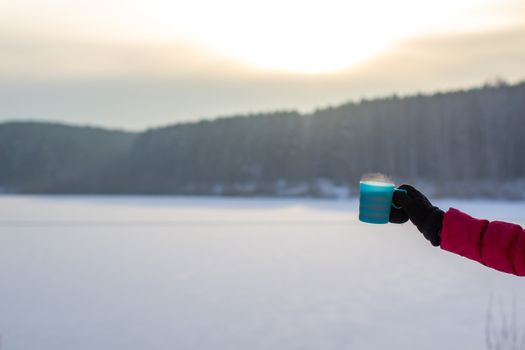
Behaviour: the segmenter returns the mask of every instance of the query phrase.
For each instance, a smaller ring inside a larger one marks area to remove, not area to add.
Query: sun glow
[[[325,73],[351,67],[370,58],[386,49],[400,40],[438,29],[444,30],[464,29],[470,26],[482,25],[480,17],[469,17],[470,23],[460,16],[491,2],[487,0],[444,0],[432,3],[416,0],[402,0],[396,1],[382,0],[352,1],[327,0],[323,1],[286,0],[247,1],[237,0],[209,1],[201,0],[184,7],[183,12],[195,14],[186,18],[199,17],[199,24],[181,22],[193,39],[223,54],[262,68],[303,73]]]
[[[131,2],[127,0],[98,0],[69,2],[62,0],[46,0],[46,7],[35,0],[26,0],[35,2],[33,16],[39,16],[39,24],[45,18],[49,27],[55,26],[57,32],[64,33],[64,27],[75,36],[82,32],[91,36],[116,37],[120,40],[138,40],[152,42],[190,43],[207,48],[212,52],[259,68],[304,73],[324,73],[352,67],[371,58],[402,40],[434,32],[461,30],[499,24],[487,7],[499,2],[495,0],[443,0],[434,2],[415,0],[369,0],[365,1],[339,0],[310,1],[306,0],[191,0],[138,0]],[[20,16],[28,17],[23,2],[19,5]]]

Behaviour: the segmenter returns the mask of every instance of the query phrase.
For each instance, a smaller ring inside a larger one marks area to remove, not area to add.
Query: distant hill
[[[58,192],[99,192],[98,187],[100,183],[100,176],[128,153],[136,136],[135,134],[88,127],[77,127],[51,123],[17,122],[0,124],[0,187],[7,192],[39,193]]]
[[[291,111],[223,118],[210,121],[180,124],[136,133],[42,123],[0,123],[0,187],[7,192],[32,193],[141,193],[219,195],[267,195],[344,196],[354,193],[362,173],[383,172],[399,182],[417,183],[435,195],[453,196],[522,197],[525,193],[525,83],[513,85],[500,84],[462,91],[403,97],[394,96],[348,103],[340,106],[323,109],[304,115]]]

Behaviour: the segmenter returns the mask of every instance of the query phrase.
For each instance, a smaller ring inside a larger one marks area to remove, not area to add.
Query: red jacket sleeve
[[[474,218],[456,209],[452,208],[445,213],[443,221],[443,225],[441,233],[441,248],[479,262],[482,264],[500,271],[513,274],[520,276],[525,276],[525,232],[519,225],[498,221],[491,222]]]

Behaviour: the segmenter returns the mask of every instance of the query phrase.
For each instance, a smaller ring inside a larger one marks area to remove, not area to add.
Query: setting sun
[[[22,21],[36,16],[42,29],[58,32],[63,36],[71,35],[129,42],[164,43],[189,43],[209,50],[211,54],[217,54],[258,68],[301,73],[324,73],[351,67],[370,58],[402,40],[423,34],[462,31],[510,23],[508,18],[498,18],[498,12],[490,10],[497,2],[493,0],[475,0],[428,2],[413,0],[390,1],[386,0],[360,1],[347,1],[331,0],[315,2],[293,0],[285,1],[276,0],[258,1],[227,0],[223,1],[201,0],[190,1],[141,0],[131,3],[122,0],[102,1],[93,1],[84,7],[72,3],[55,0],[50,0],[45,7],[35,3],[36,12],[28,15],[23,5],[12,4],[9,20],[15,23],[17,17]],[[29,22],[27,27],[35,26]]]
[[[304,73],[324,73],[350,67],[371,57],[399,41],[426,32],[450,31],[484,25],[482,15],[465,21],[460,17],[468,11],[487,5],[490,1],[442,1],[437,4],[430,4],[415,0],[354,2],[348,1],[307,2],[301,1],[289,1],[285,2],[274,0],[254,4],[236,0],[226,2],[207,4],[212,6],[211,10],[200,16],[201,25],[187,27],[189,33],[193,34],[195,40],[223,54],[262,68]],[[198,10],[187,7],[186,11]]]
[[[200,44],[221,54],[261,68],[302,73],[324,73],[350,67],[371,57],[399,41],[422,33],[443,32],[473,28],[479,29],[487,24],[485,11],[494,1],[488,0],[470,0],[458,1],[448,0],[432,3],[413,0],[392,1],[378,0],[365,2],[333,0],[318,2],[268,0],[249,2],[238,0],[219,1],[165,2],[157,0],[158,6],[150,7],[145,17],[150,20],[148,34],[152,40],[176,40],[182,38]],[[476,11],[477,15],[465,18],[465,13]],[[492,16],[491,25],[498,24],[498,20]],[[134,28],[140,28],[140,22]]]

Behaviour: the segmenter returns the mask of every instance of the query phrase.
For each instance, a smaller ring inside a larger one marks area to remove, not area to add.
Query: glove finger
[[[403,184],[397,188],[402,189],[406,191],[408,196],[410,197],[417,196],[418,192],[419,194],[420,192],[412,186],[407,184]]]
[[[409,186],[407,185],[403,185],[398,188],[404,190],[408,192],[400,191],[394,191],[393,198],[392,200],[394,205],[398,207],[407,207],[409,200],[410,202],[410,198],[408,194],[409,193],[407,189],[402,187],[405,186]]]
[[[389,221],[389,222],[393,223],[400,224],[407,222],[409,218],[407,213],[402,209],[397,209],[393,207],[392,207],[390,212]]]
[[[421,192],[412,186],[410,185],[404,184],[398,187],[400,189],[406,190],[409,198],[411,202],[418,202],[420,206],[422,204],[423,204],[432,206],[431,205],[431,204],[427,197]],[[402,193],[400,192],[398,191],[398,193]]]

